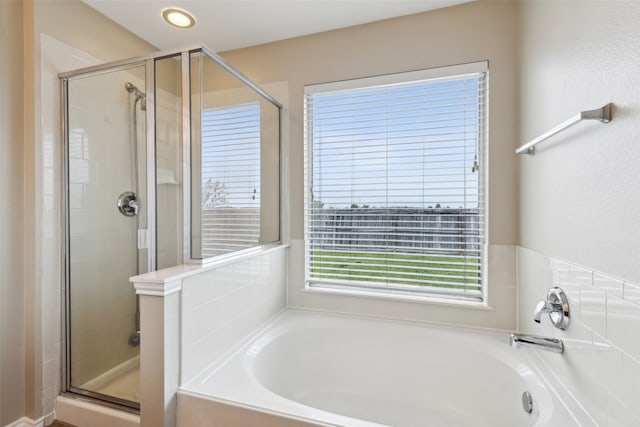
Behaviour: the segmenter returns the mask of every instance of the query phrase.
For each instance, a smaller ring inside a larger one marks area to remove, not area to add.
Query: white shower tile
[[[507,287],[512,288],[516,287],[516,270],[517,266],[516,257],[516,247],[511,245],[489,245],[488,252],[488,264],[491,286]]]
[[[586,287],[588,290],[592,286],[593,272],[584,268],[572,265],[570,267],[570,280],[562,285],[562,289],[566,292],[569,302],[571,317],[571,322],[578,324],[581,322],[580,290]]]
[[[590,280],[591,269],[550,258],[553,285],[562,287],[569,295],[572,312],[571,325],[567,331],[561,332],[538,328],[538,332],[563,337],[567,348],[565,355],[559,358],[549,354],[540,354],[562,380],[599,425],[612,427],[640,425],[640,343],[637,337],[640,329],[640,284],[614,277],[604,272],[594,271]],[[537,300],[531,288],[544,267],[535,262],[545,255],[523,248],[518,248],[519,297],[518,308],[527,318],[532,300]],[[593,335],[590,347],[585,334]],[[577,290],[579,298],[573,297]],[[570,266],[568,276],[566,265]]]
[[[185,285],[186,300],[183,295],[183,335],[183,347],[182,382],[188,381],[202,369],[263,323],[272,317],[286,305],[286,297],[285,280],[275,283],[273,277],[284,277],[285,258],[279,255],[285,250],[279,250],[266,255],[262,254],[216,268],[191,277]],[[201,302],[209,296],[209,291],[202,288],[209,281],[213,283],[213,301]],[[268,258],[272,261],[265,264],[264,258]]]
[[[224,302],[224,316],[226,320],[234,319],[244,314],[246,307],[244,301],[244,292],[241,290],[234,290],[233,292],[229,293],[223,298]]]
[[[580,303],[580,319],[583,324],[601,336],[606,336],[607,326],[607,302],[606,293],[602,290],[593,286],[585,285],[587,286],[580,286],[579,305]]]
[[[581,404],[595,420],[598,425],[606,425],[606,389],[602,384],[602,380],[594,375],[590,354],[592,350],[591,342],[585,341],[569,341],[565,352],[562,356],[544,351],[538,352]]]
[[[640,426],[640,418],[616,396],[609,394],[607,396],[607,427],[619,427]]]
[[[270,275],[270,271],[272,263],[272,258],[276,259],[278,253],[279,255],[280,251],[277,252],[272,254],[268,254],[271,256],[263,256],[259,257],[261,265],[261,274],[266,277]]]
[[[551,287],[551,279],[550,258],[528,249],[520,247],[518,249],[518,274],[517,278],[519,285],[517,296],[519,309],[517,313],[517,329],[522,332],[528,332],[535,333],[536,325],[533,321],[532,315],[536,303],[544,298],[549,287]]]
[[[221,311],[217,301],[210,301],[203,304],[199,304],[196,308],[194,308],[191,314],[191,326],[195,336],[202,336],[206,334],[213,328],[220,324],[224,314]]]
[[[187,373],[194,375],[198,373],[214,360],[215,356],[215,344],[209,335],[207,335],[198,340],[193,343],[189,352],[187,364]]]
[[[232,264],[232,276],[236,287],[244,286],[248,284],[251,276],[250,268],[251,265],[250,260],[244,260],[237,263]]]
[[[623,355],[622,366],[622,382],[621,393],[618,397],[634,412],[637,417],[640,417],[640,405],[637,404],[640,402],[640,363],[626,355]]]
[[[595,272],[593,278],[593,285],[601,289],[610,294],[623,298],[623,281]]]
[[[201,304],[204,304],[214,299],[214,271],[210,270],[197,275],[192,276],[185,279],[185,286],[190,289],[193,299],[194,307]]]
[[[552,282],[553,286],[563,287],[565,285],[571,282],[571,268],[570,264],[564,261],[555,258],[551,258],[550,263],[551,272],[552,276]]]
[[[609,295],[607,301],[607,339],[622,350],[638,360],[640,360],[640,341],[638,338],[638,331],[640,331],[640,306],[612,295]]]
[[[593,353],[594,373],[596,378],[600,379],[609,392],[616,392],[620,389],[622,378],[622,352],[608,341],[604,338],[596,334],[593,334]]]
[[[236,284],[233,273],[231,265],[227,265],[215,270],[214,277],[214,298],[219,298],[224,296],[231,292],[235,289]]]
[[[266,257],[270,257],[269,254],[253,257],[249,261],[249,275],[251,282],[255,282],[259,281],[262,276],[262,265],[261,258]]]
[[[634,283],[629,282],[625,282],[623,286],[624,290],[624,299],[632,302],[636,304],[640,305],[640,286]]]
[[[183,289],[181,296],[181,321],[180,323],[181,329],[182,349],[189,349],[193,343],[194,339],[192,332],[193,331],[192,322],[192,308],[191,293]],[[185,362],[183,358],[182,364],[183,370],[184,368]]]
[[[563,339],[565,350],[563,357],[566,363],[570,365],[574,369],[580,372],[584,372],[588,376],[594,376],[594,360],[593,333],[580,325],[573,325],[569,328],[573,330],[571,334],[577,338],[564,337]]]

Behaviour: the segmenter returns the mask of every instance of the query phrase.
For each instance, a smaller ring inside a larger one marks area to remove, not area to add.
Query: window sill
[[[413,295],[401,293],[395,293],[391,291],[378,292],[372,290],[346,289],[316,286],[311,286],[307,282],[301,292],[312,294],[325,295],[347,296],[390,301],[415,303],[442,306],[448,306],[454,308],[472,309],[476,310],[493,311],[493,306],[488,305],[487,302],[458,300],[449,298],[440,298],[424,295]]]

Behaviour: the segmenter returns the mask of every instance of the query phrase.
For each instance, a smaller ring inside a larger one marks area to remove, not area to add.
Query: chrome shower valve
[[[560,287],[553,287],[548,291],[547,299],[538,303],[534,311],[534,321],[537,323],[541,323],[541,318],[543,313],[548,313],[552,323],[557,329],[566,330],[570,323],[569,302],[565,292]]]

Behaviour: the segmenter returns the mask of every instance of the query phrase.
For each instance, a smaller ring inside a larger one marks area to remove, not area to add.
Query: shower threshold
[[[140,401],[140,379],[139,356],[132,358],[87,382],[80,387],[85,390],[137,403]]]

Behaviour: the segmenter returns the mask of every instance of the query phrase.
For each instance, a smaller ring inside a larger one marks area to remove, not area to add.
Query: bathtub
[[[214,364],[178,391],[178,427],[199,426],[351,426],[356,427],[471,426],[475,427],[566,426],[581,425],[570,405],[563,404],[562,397],[541,370],[540,361],[530,349],[514,349],[509,346],[507,334],[463,329],[294,310],[290,309],[282,313],[234,353]],[[522,394],[526,391],[533,396],[533,411],[529,414],[523,409]]]

